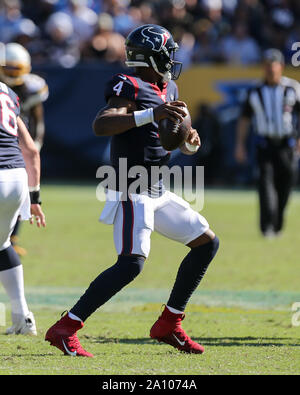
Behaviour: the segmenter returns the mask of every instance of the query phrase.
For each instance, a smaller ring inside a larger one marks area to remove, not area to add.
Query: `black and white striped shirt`
[[[300,114],[300,84],[295,80],[286,77],[282,77],[280,84],[272,86],[264,82],[252,87],[248,92],[246,100],[242,110],[242,117],[253,118],[255,131],[258,135],[271,138],[282,138],[292,136],[296,134],[297,119]]]

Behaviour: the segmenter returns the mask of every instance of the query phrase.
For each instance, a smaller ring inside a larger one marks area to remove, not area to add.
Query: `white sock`
[[[7,270],[0,271],[0,280],[2,283],[10,300],[12,312],[12,314],[27,316],[29,311],[25,297],[24,288],[23,267],[24,266],[20,265]]]
[[[167,306],[166,306],[170,312],[171,312],[175,314],[182,314],[184,313],[180,311],[171,307]]]
[[[68,312],[69,319],[70,318],[74,320],[79,321],[81,322],[82,320],[78,317],[72,313],[70,312]]]

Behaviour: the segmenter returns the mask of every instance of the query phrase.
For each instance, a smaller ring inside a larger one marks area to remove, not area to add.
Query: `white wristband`
[[[189,144],[188,142],[185,142],[185,146],[188,151],[193,152],[197,152],[200,147],[201,146]]]
[[[153,108],[149,108],[144,110],[138,111],[134,111],[134,117],[137,128],[146,124],[154,122],[154,117]]]
[[[40,184],[39,184],[33,187],[31,186],[29,186],[29,192],[36,192],[40,191]]]

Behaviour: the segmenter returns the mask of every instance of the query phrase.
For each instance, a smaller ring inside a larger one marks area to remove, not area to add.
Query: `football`
[[[181,107],[186,111],[187,115],[183,118],[185,119],[180,123],[179,121],[175,122],[167,118],[160,120],[158,128],[161,143],[164,149],[171,151],[176,149],[184,143],[188,137],[191,126],[191,119],[189,111],[186,107]]]

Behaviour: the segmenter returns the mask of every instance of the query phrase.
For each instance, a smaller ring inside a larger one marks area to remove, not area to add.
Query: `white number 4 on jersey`
[[[124,82],[125,81],[121,81],[113,87],[113,89],[116,93],[116,96],[119,96],[123,86]]]

